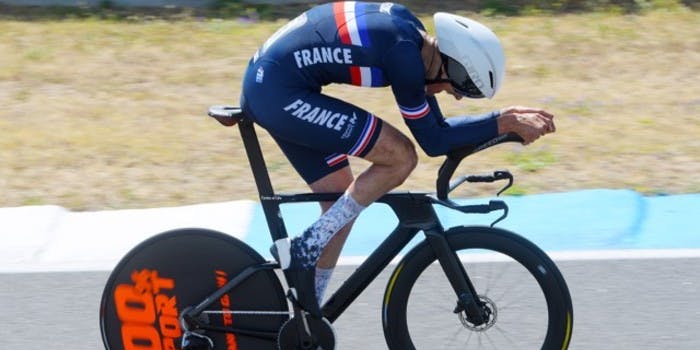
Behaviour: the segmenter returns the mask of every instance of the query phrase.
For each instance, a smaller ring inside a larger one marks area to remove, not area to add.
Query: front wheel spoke
[[[495,343],[491,338],[488,333],[484,332],[483,333],[484,336],[494,349],[498,348]]]
[[[497,330],[502,334],[503,338],[507,340],[512,346],[509,348],[513,349],[517,348],[517,344],[516,343],[510,336],[509,332],[505,330],[497,324],[493,327]]]
[[[469,331],[469,335],[466,342],[465,346],[468,346],[469,345],[472,338],[474,334],[474,332],[473,331]]]
[[[521,291],[525,288],[518,288],[518,286],[522,286],[522,283],[524,274],[518,274],[520,275],[515,278],[514,278],[510,285],[503,288],[503,292],[500,296],[495,299],[494,298],[494,302],[499,302],[503,300],[508,294],[513,292],[514,291],[518,291],[523,292]]]
[[[460,325],[452,335],[450,342],[448,345],[451,344],[459,343],[460,334],[466,330],[462,327]]]
[[[498,284],[509,269],[511,264],[507,263],[492,263],[489,272],[489,276],[486,282],[486,286],[485,293],[489,293],[492,288]],[[494,267],[499,265],[497,264],[505,264],[505,268],[501,269],[500,273],[495,275],[493,279],[490,277],[493,275]]]
[[[513,293],[509,293],[509,291],[505,291],[501,296],[493,301],[498,303],[499,310],[505,310],[516,304],[519,300],[523,300],[519,297],[522,295],[529,295],[526,293],[521,292]],[[510,298],[504,298],[507,294]]]

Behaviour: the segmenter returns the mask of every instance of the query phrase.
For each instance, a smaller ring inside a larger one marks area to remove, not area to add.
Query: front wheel
[[[486,227],[455,227],[445,233],[450,246],[462,262],[481,302],[487,310],[489,318],[485,324],[475,325],[469,322],[465,314],[457,305],[457,297],[430,246],[425,242],[414,248],[396,268],[391,277],[385,293],[383,309],[383,322],[385,338],[390,349],[567,349],[573,328],[573,311],[571,299],[567,286],[559,270],[547,255],[532,243],[517,235],[501,229]]]

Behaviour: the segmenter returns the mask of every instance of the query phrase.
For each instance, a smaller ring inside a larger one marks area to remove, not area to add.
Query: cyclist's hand
[[[555,132],[556,128],[553,120],[554,116],[545,110],[529,107],[515,106],[503,109],[498,120],[498,128],[499,134],[510,133],[515,133],[522,137],[524,145],[530,144],[542,136],[549,133]]]

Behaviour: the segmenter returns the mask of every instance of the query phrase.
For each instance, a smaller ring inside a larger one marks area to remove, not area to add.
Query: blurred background
[[[76,210],[138,208],[257,198],[237,130],[224,128],[204,116],[210,104],[237,104],[241,78],[248,60],[262,42],[287,20],[314,4],[308,1],[154,0],[0,0],[0,207],[53,204]],[[480,154],[464,164],[464,171],[482,172],[505,167],[515,172],[517,183],[507,194],[515,195],[557,192],[594,188],[629,189],[650,195],[700,192],[700,95],[700,1],[622,0],[492,1],[405,1],[432,32],[432,13],[438,10],[458,12],[486,23],[502,38],[507,56],[507,75],[503,89],[494,100],[457,100],[439,96],[445,116],[484,112],[512,105],[544,107],[556,116],[558,131],[529,147],[505,146]],[[362,106],[408,133],[388,89],[369,90],[345,86],[331,86],[324,91]],[[273,181],[280,192],[307,189],[265,133],[261,133]],[[421,155],[420,165],[401,189],[432,190],[440,159]],[[464,198],[494,193],[494,189],[468,190],[456,195]],[[358,172],[367,164],[360,160],[353,163]]]

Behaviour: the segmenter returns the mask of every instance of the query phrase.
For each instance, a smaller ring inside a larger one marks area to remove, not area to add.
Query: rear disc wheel
[[[118,264],[109,277],[102,296],[100,314],[100,325],[104,345],[107,350],[125,350],[178,349],[180,345],[183,330],[178,318],[185,308],[195,306],[248,267],[262,264],[266,261],[249,246],[232,236],[205,229],[178,229],[157,235],[143,242],[131,250]],[[282,286],[273,270],[262,270],[254,274],[215,301],[202,316],[212,326],[240,328],[268,332],[274,335],[289,317],[289,310]],[[215,343],[214,350],[245,349],[276,349],[276,340],[229,333],[205,332]]]

